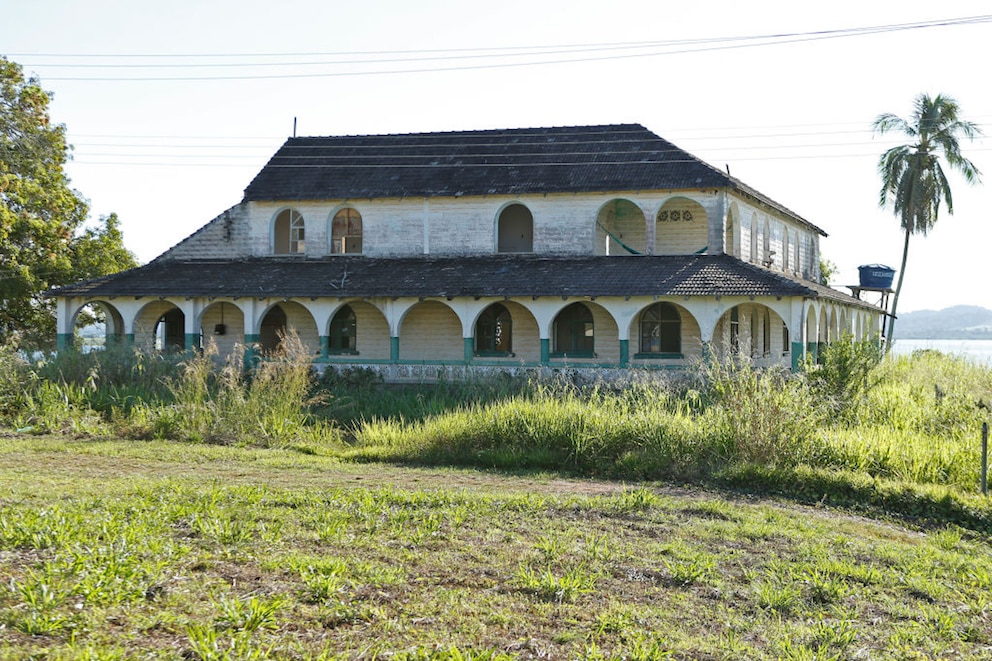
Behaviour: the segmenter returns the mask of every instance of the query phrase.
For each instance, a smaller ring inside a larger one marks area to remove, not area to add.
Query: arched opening
[[[390,328],[381,310],[368,302],[360,300],[351,300],[337,310],[328,325],[327,347],[329,356],[346,356],[361,355],[363,359],[382,360],[390,358]]]
[[[733,212],[729,212],[727,217],[724,238],[724,253],[731,256],[738,256],[736,229],[737,225],[734,218]]]
[[[185,350],[185,315],[179,308],[173,308],[165,312],[159,319],[154,330],[155,342],[154,346],[156,350],[166,353],[177,353]]]
[[[222,358],[231,354],[239,344],[244,341],[245,328],[243,312],[235,303],[223,301],[219,301],[211,304],[203,311],[200,322],[201,345],[205,348],[212,343],[216,349],[218,357]]]
[[[295,333],[306,352],[310,355],[318,354],[320,343],[316,323],[308,310],[298,303],[291,301],[285,301],[271,307],[262,318],[259,327],[258,337],[259,349],[264,353],[276,352],[283,348],[283,341],[289,332]]]
[[[800,271],[800,245],[801,241],[797,232],[793,239],[792,252],[792,270],[793,274],[798,274]]]
[[[336,312],[330,322],[328,338],[328,353],[334,355],[357,354],[357,316],[350,305],[345,305]]]
[[[185,350],[185,315],[175,304],[167,300],[156,300],[145,305],[134,318],[134,339],[136,348],[147,352],[156,351],[170,352]]]
[[[400,356],[403,360],[428,362],[441,361],[464,361],[465,356],[461,322],[456,313],[448,306],[438,301],[424,301],[416,304],[407,312],[402,321],[400,339]]]
[[[595,345],[594,322],[593,314],[589,307],[582,303],[573,303],[561,310],[555,318],[552,327],[552,336],[553,342],[552,357],[573,358],[590,358],[595,356]]]
[[[747,260],[753,263],[758,263],[759,261],[758,253],[759,243],[759,231],[757,214],[752,214],[749,227],[749,235],[750,253]]]
[[[286,209],[278,214],[273,224],[273,254],[301,254],[305,252],[305,222],[303,216],[294,209]]]
[[[817,339],[818,333],[817,312],[813,306],[810,306],[807,313],[805,332],[806,354],[815,360],[817,356]]]
[[[497,303],[489,306],[480,314],[475,326],[474,349],[475,355],[498,357],[512,355],[512,315],[505,305]]]
[[[123,344],[124,338],[124,325],[122,316],[113,306],[102,301],[94,301],[81,306],[76,312],[73,319],[73,347],[83,353],[101,350]]]
[[[680,312],[675,305],[665,302],[659,302],[651,305],[643,310],[639,316],[638,326],[639,332],[639,343],[636,358],[649,357],[667,357],[678,358],[682,357],[682,321]]]
[[[735,306],[724,314],[715,327],[714,338],[719,354],[723,356],[742,355],[749,357],[757,365],[768,366],[780,364],[783,356],[789,355],[791,350],[789,332],[784,320],[774,309],[759,303],[748,303]]]
[[[765,267],[770,268],[774,262],[774,252],[771,246],[771,230],[768,218],[765,218],[763,222],[761,257],[761,262]]]
[[[361,254],[363,250],[363,223],[362,218],[358,211],[352,208],[344,208],[337,212],[332,220],[331,233],[331,254]]]
[[[708,251],[708,220],[705,209],[697,202],[688,198],[679,197],[670,199],[663,204],[656,217],[655,242],[655,254],[662,255],[704,253]]]
[[[599,211],[596,222],[596,244],[594,253],[598,255],[620,255],[645,254],[647,249],[645,216],[642,210],[635,204],[625,199],[617,199],[606,203]]]
[[[782,269],[785,273],[789,271],[790,263],[790,248],[789,231],[787,227],[783,228],[782,251]]]
[[[533,217],[531,211],[525,206],[521,204],[510,204],[500,212],[497,222],[497,253],[524,253],[533,252]]]

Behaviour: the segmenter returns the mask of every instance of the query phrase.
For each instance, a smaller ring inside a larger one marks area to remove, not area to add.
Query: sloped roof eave
[[[369,298],[377,297],[578,296],[624,297],[634,296],[709,297],[714,296],[830,298],[859,307],[873,307],[843,293],[757,267],[725,255],[593,257],[549,257],[492,255],[464,257],[419,257],[397,258],[337,257],[307,260],[301,259],[256,258],[240,260],[160,260],[132,270],[51,290],[46,295],[97,298],[120,296],[153,297],[312,297]]]

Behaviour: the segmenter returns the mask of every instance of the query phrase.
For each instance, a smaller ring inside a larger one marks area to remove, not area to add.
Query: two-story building
[[[321,364],[374,366],[389,380],[432,379],[442,373],[565,367],[607,369],[684,367],[706,355],[744,353],[762,365],[798,365],[806,353],[848,332],[857,339],[881,331],[881,309],[818,283],[820,228],[724,172],[701,161],[637,124],[394,135],[290,138],[245,189],[243,200],[143,267],[57,289],[59,346],[71,344],[77,313],[89,304],[105,311],[108,337],[147,349],[197,349],[214,342],[222,356],[241,344],[263,351],[274,349],[287,329],[293,328]]]

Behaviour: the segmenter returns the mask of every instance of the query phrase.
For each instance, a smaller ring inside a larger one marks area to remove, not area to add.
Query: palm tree
[[[941,164],[942,160],[962,174],[968,183],[980,183],[980,172],[972,162],[961,155],[959,140],[962,136],[971,140],[982,133],[974,123],[959,119],[959,106],[953,98],[941,95],[932,98],[926,94],[920,94],[914,102],[913,114],[908,121],[889,113],[879,115],[873,122],[873,130],[880,135],[897,130],[910,139],[910,143],[894,147],[883,153],[878,162],[878,170],[881,177],[880,206],[885,207],[891,202],[894,214],[898,217],[905,234],[902,260],[887,331],[887,347],[891,347],[897,308],[906,266],[910,236],[914,234],[926,235],[936,224],[941,204],[946,203],[948,213],[953,214],[952,194]]]

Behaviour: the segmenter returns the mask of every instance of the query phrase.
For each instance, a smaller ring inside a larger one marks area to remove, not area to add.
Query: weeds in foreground
[[[869,341],[833,343],[822,354],[824,363],[798,375],[754,368],[747,360],[710,364],[692,378],[670,379],[658,374],[624,384],[576,384],[560,381],[477,380],[418,387],[385,387],[366,371],[331,372],[316,380],[302,342],[289,335],[280,351],[245,370],[242,356],[221,365],[209,351],[177,363],[174,358],[150,357],[116,348],[83,356],[71,352],[36,366],[9,350],[0,351],[0,422],[20,432],[169,439],[208,443],[293,448],[309,454],[329,454],[352,460],[471,465],[513,470],[552,470],[621,479],[710,479],[735,471],[809,468],[972,490],[978,485],[978,432],[992,405],[992,369],[926,351],[910,358],[889,358],[877,364],[878,348]]]
[[[519,479],[508,492],[470,487],[478,476],[417,471],[411,488],[328,487],[323,481],[304,488],[259,486],[279,479],[293,484],[314,471],[302,463],[259,470],[252,450],[219,447],[231,469],[226,485],[206,485],[159,461],[160,442],[140,445],[130,461],[146,470],[175,471],[175,475],[130,475],[38,493],[33,482],[53,476],[52,452],[40,452],[31,478],[2,469],[7,506],[1,514],[30,530],[0,540],[7,580],[0,584],[0,658],[155,658],[159,655],[205,659],[394,657],[434,659],[534,657],[551,658],[849,658],[855,651],[873,658],[902,658],[910,648],[928,657],[980,658],[992,640],[992,620],[987,616],[992,557],[983,538],[956,527],[918,533],[822,510],[793,511],[780,504],[710,499],[705,507],[691,499],[660,497],[650,504],[622,509],[623,497],[564,492],[561,483],[544,483],[540,493],[526,491],[540,481]],[[253,520],[266,522],[267,534],[232,537],[222,545],[190,524],[198,516],[204,530],[221,528],[232,512],[250,512]],[[44,509],[70,524],[41,551],[32,543],[45,521],[28,513]],[[442,538],[411,545],[409,533],[423,522],[462,520]],[[317,528],[333,514],[342,534],[321,541]],[[376,468],[360,475],[372,481]]]

